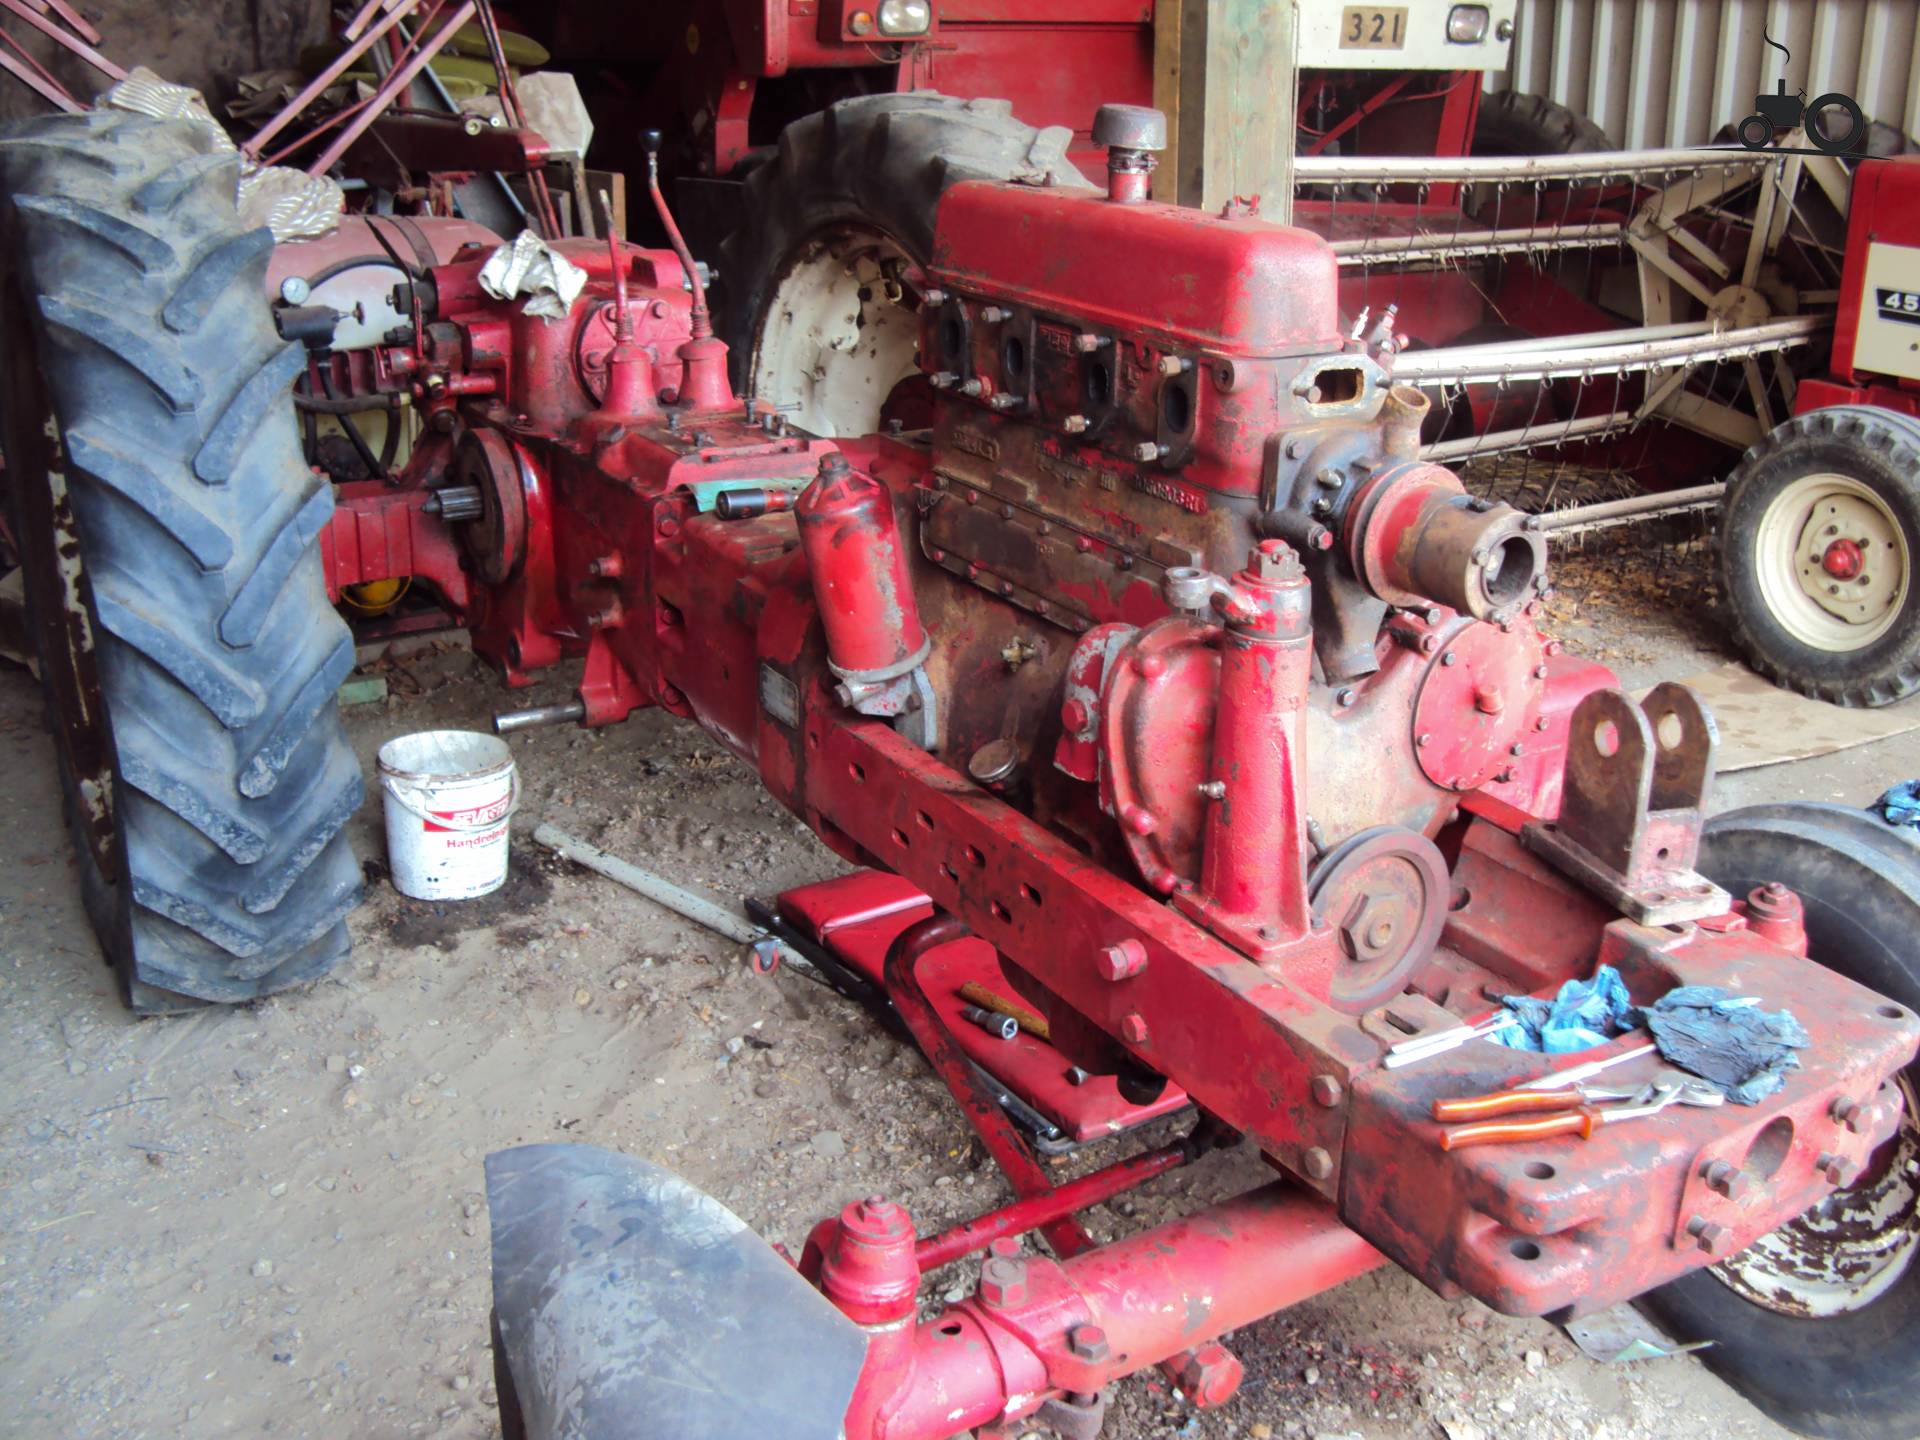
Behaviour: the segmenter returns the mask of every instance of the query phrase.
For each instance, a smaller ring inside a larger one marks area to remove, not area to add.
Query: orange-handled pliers
[[[1655,1081],[1643,1091],[1630,1092],[1586,1090],[1542,1092],[1507,1091],[1455,1101],[1435,1101],[1435,1119],[1466,1118],[1458,1109],[1440,1113],[1447,1106],[1482,1107],[1466,1112],[1479,1117],[1556,1110],[1524,1119],[1479,1119],[1478,1123],[1461,1124],[1440,1132],[1440,1147],[1447,1151],[1474,1145],[1520,1143],[1569,1134],[1589,1139],[1599,1126],[1654,1114],[1673,1104],[1712,1106],[1724,1103],[1724,1093],[1714,1086],[1668,1078]],[[1632,1098],[1635,1102],[1604,1110],[1585,1102]],[[1543,1096],[1559,1103],[1551,1108],[1541,1102]]]

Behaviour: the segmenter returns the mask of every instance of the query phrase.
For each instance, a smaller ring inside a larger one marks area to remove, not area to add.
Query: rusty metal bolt
[[[1309,1178],[1316,1180],[1324,1180],[1330,1176],[1334,1167],[1333,1157],[1324,1147],[1314,1146],[1307,1148],[1302,1157],[1302,1168]]]
[[[1322,524],[1309,524],[1304,537],[1307,547],[1311,550],[1318,552],[1331,549],[1335,538],[1332,530]]]
[[[1121,1038],[1128,1044],[1137,1046],[1147,1044],[1149,1032],[1145,1018],[1137,1012],[1129,1012],[1121,1018],[1119,1029]]]
[[[1694,1238],[1699,1249],[1710,1255],[1717,1255],[1725,1249],[1729,1234],[1726,1227],[1697,1215],[1690,1218],[1687,1224],[1687,1234]]]
[[[1178,356],[1167,355],[1161,357],[1157,363],[1157,369],[1162,376],[1172,377],[1184,373],[1192,368],[1192,361]]]
[[[1010,317],[1010,312],[1002,307],[989,305],[980,310],[980,318],[985,322],[991,324],[1001,323]]]
[[[996,1308],[1023,1304],[1027,1295],[1027,1266],[1023,1259],[995,1256],[987,1260],[982,1267],[979,1285],[979,1295],[985,1305]]]
[[[1177,1358],[1172,1368],[1172,1377],[1180,1390],[1196,1408],[1212,1408],[1225,1403],[1239,1388],[1243,1373],[1241,1363],[1222,1344],[1211,1342],[1194,1349]]]
[[[1061,422],[1063,431],[1072,434],[1084,433],[1089,427],[1089,422],[1086,416],[1078,414],[1072,414],[1065,417]]]
[[[1861,1169],[1857,1163],[1838,1155],[1823,1152],[1817,1158],[1815,1168],[1828,1182],[1838,1188],[1845,1188],[1852,1184]]]
[[[1324,488],[1331,489],[1337,489],[1345,485],[1345,478],[1341,471],[1332,466],[1323,466],[1314,476],[1315,483]]]
[[[1163,448],[1156,442],[1147,441],[1138,443],[1132,447],[1131,454],[1135,460],[1143,462],[1151,462],[1159,459],[1163,453]]]
[[[972,377],[960,383],[957,387],[959,393],[969,396],[977,396],[981,394],[985,387],[983,382],[977,377]]]
[[[997,392],[989,398],[987,403],[992,410],[1004,412],[1013,408],[1020,403],[1016,396],[1006,392]]]
[[[1357,701],[1357,693],[1352,687],[1342,687],[1335,695],[1336,704],[1341,708],[1351,708]]]
[[[1109,337],[1088,332],[1075,334],[1073,341],[1073,349],[1078,353],[1093,353],[1109,342]]]
[[[1314,1076],[1310,1085],[1310,1092],[1314,1101],[1322,1107],[1332,1108],[1340,1104],[1344,1095],[1343,1086],[1338,1078],[1330,1074],[1322,1074]]]
[[[955,385],[959,378],[956,373],[947,371],[939,371],[929,376],[929,385],[936,389],[946,389]]]
[[[1833,1104],[1830,1111],[1832,1118],[1851,1134],[1863,1133],[1870,1118],[1868,1109],[1855,1100],[1847,1097],[1839,1097]]]
[[[1738,1200],[1748,1190],[1749,1178],[1746,1173],[1730,1162],[1723,1159],[1708,1161],[1702,1168],[1701,1175],[1707,1187],[1726,1198]]]
[[[1073,1327],[1068,1334],[1068,1348],[1076,1358],[1090,1362],[1102,1362],[1109,1358],[1110,1348],[1105,1332],[1099,1325],[1082,1324]]]
[[[1247,571],[1258,579],[1270,582],[1287,582],[1300,578],[1304,573],[1297,552],[1283,540],[1269,539],[1261,542],[1250,552]]]
[[[1143,972],[1148,966],[1148,955],[1140,941],[1131,937],[1103,947],[1095,955],[1095,969],[1102,979],[1116,983],[1133,977]]]

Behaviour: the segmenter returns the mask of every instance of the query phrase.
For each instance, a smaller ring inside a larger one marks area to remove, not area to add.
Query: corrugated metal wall
[[[1489,86],[1543,94],[1596,120],[1616,142],[1630,148],[1700,144],[1752,111],[1755,93],[1773,90],[1784,57],[1763,42],[1763,30],[1793,52],[1784,70],[1790,93],[1804,85],[1809,99],[1835,89],[1855,96],[1868,118],[1900,126],[1907,135],[1920,137],[1920,0],[1519,0],[1509,74],[1489,77]]]

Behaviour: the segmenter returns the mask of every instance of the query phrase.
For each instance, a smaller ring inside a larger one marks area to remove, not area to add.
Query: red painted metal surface
[[[1838,386],[1879,387],[1899,398],[1890,407],[1913,415],[1920,404],[1920,380],[1890,378],[1863,371],[1856,365],[1855,355],[1862,305],[1874,303],[1865,280],[1869,249],[1874,243],[1920,247],[1920,157],[1909,156],[1863,162],[1855,174],[1849,200],[1849,222],[1831,353],[1832,378]],[[1800,394],[1796,396],[1796,413],[1822,404],[1841,403]]]

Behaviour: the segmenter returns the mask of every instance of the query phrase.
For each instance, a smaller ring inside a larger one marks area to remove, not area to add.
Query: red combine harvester
[[[1099,1431],[1107,1381],[1159,1364],[1197,1406],[1224,1403],[1240,1379],[1226,1333],[1384,1262],[1511,1314],[1571,1317],[1644,1294],[1760,1405],[1813,1432],[1902,1435],[1920,1408],[1905,1356],[1865,1342],[1915,1305],[1916,854],[1906,837],[1834,807],[1772,806],[1705,821],[1716,735],[1692,693],[1666,684],[1638,703],[1536,628],[1548,576],[1542,526],[1419,456],[1427,399],[1399,379],[1393,321],[1340,325],[1335,248],[1310,232],[1150,203],[1143,190],[1159,116],[1121,105],[1098,116],[1108,184],[956,182],[939,198],[917,318],[930,424],[825,439],[736,394],[688,251],[558,242],[585,288],[550,316],[480,284],[489,244],[370,221],[402,285],[261,306],[268,247],[233,224],[230,162],[168,124],[112,114],[32,122],[0,144],[7,291],[7,441],[26,569],[90,907],[133,1003],[154,1009],[267,992],[331,964],[358,884],[339,830],[361,794],[331,700],[352,651],[326,597],[394,579],[419,586],[513,686],[568,658],[585,666],[574,702],[500,720],[608,725],[655,705],[702,725],[857,871],[781,897],[768,922],[799,953],[897,1019],[948,1085],[1018,1201],[936,1237],[878,1196],[823,1222],[792,1264],[711,1199],[647,1164],[585,1147],[528,1146],[489,1159],[502,1411],[510,1434],[917,1437]],[[1499,994],[1547,995],[1606,964],[1641,1006],[1699,984],[1797,1015],[1810,1039],[1778,1090],[1750,1105],[1704,1104],[1631,1034],[1578,1058],[1531,1055],[1469,1037]],[[1073,1213],[1242,1136],[1275,1168],[1273,1184],[1139,1235],[1096,1247]],[[419,414],[420,439],[384,478],[333,487],[301,464],[286,388],[310,408]],[[1435,1107],[1602,1061],[1644,1104],[1498,1122],[1480,1145],[1435,1121]],[[1038,1152],[1192,1105],[1192,1137],[1055,1186]],[[891,94],[836,106],[833,123],[900,135],[967,102]],[[992,1071],[957,1011],[970,980],[1030,1018]],[[987,1247],[977,1290],[922,1320],[922,1275]]]

